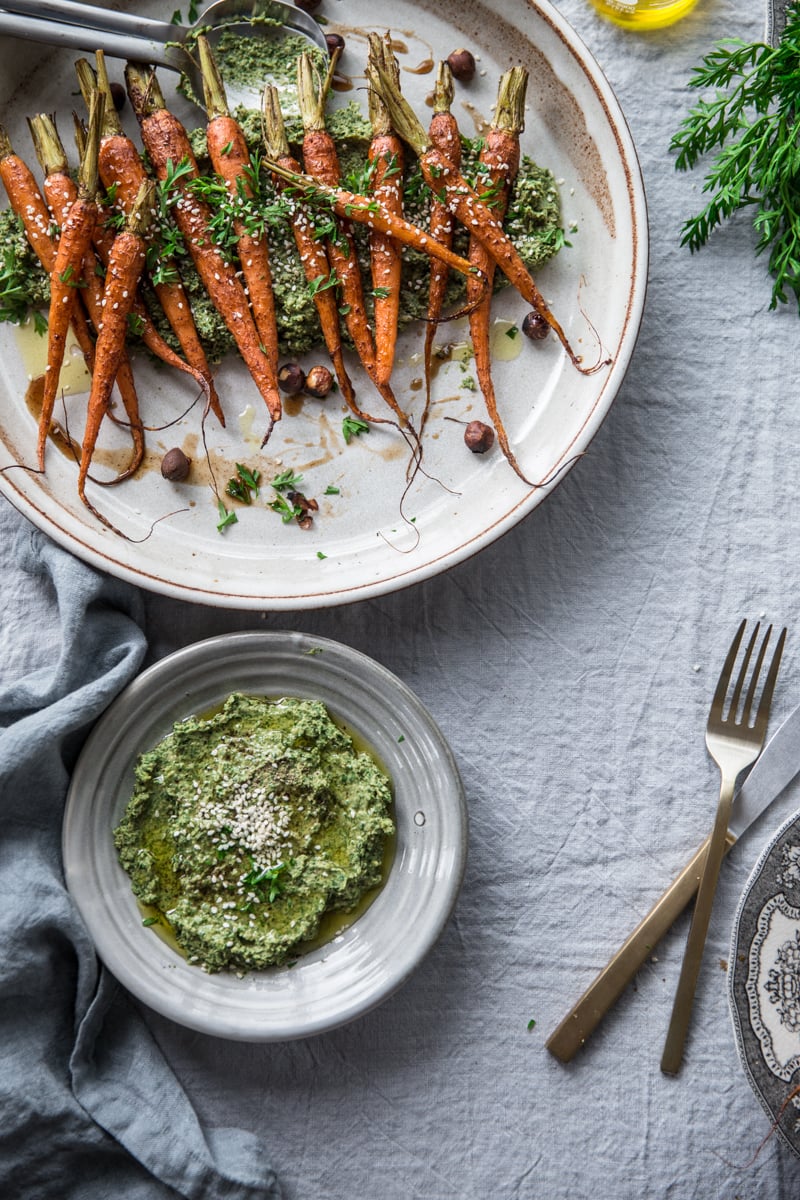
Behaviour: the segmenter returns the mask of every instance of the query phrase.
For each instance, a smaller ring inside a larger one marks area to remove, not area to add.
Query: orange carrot
[[[22,221],[27,238],[45,271],[50,274],[55,264],[56,252],[53,222],[33,175],[27,166],[14,152],[5,130],[0,126],[0,176],[9,198],[11,208]],[[78,309],[73,313],[72,327],[90,371],[94,360],[94,343],[83,311]]]
[[[103,297],[103,317],[99,327],[94,370],[83,439],[77,493],[92,511],[96,512],[85,496],[85,486],[101,423],[108,410],[113,386],[120,365],[124,358],[129,316],[132,310],[138,284],[146,259],[145,234],[151,220],[154,203],[155,184],[148,182],[142,185],[138,198],[125,229],[115,239],[106,273]]]
[[[99,177],[123,214],[130,215],[138,190],[148,177],[138,150],[132,140],[124,134],[113,103],[103,52],[97,50],[97,86],[106,99],[98,156]],[[173,260],[159,257],[156,266],[150,273],[153,286],[162,309],[176,337],[194,378],[203,388],[211,408],[224,427],[225,420],[208,361],[197,331],[189,302]],[[166,344],[158,337],[144,306],[137,302],[135,312],[143,339],[151,351],[185,372],[187,367],[175,354],[171,360],[163,355]],[[79,60],[76,64],[80,88],[86,100],[90,94],[96,77],[87,60]],[[108,252],[108,238],[104,237],[107,248],[102,254],[105,262]]]
[[[126,78],[132,105],[139,121],[145,146],[157,176],[169,188],[175,220],[208,293],[231,333],[268,409],[270,424],[264,440],[268,437],[273,425],[281,416],[281,400],[276,377],[262,348],[259,335],[248,306],[247,297],[232,264],[225,259],[216,245],[209,230],[212,214],[208,204],[192,192],[190,182],[200,174],[184,127],[167,109],[160,89],[153,73],[147,74],[132,64],[126,66]]]
[[[388,234],[372,229],[369,236],[371,271],[373,284],[376,363],[376,375],[379,383],[388,384],[392,373],[397,339],[402,275],[402,250],[397,241]],[[368,154],[371,193],[384,210],[394,217],[403,217],[403,181],[404,155],[402,143],[394,132],[385,106],[377,93],[370,88],[368,95],[369,112],[373,131]],[[387,71],[396,73],[399,82],[399,69],[388,39],[375,34],[369,34],[370,57],[384,64]]]
[[[53,119],[43,114],[28,120],[36,153],[44,173],[43,192],[53,218],[58,225],[66,222],[72,206],[78,198],[78,189],[69,172],[66,156]],[[124,355],[118,372],[117,381],[125,409],[133,445],[132,457],[125,469],[108,483],[117,483],[131,476],[140,466],[144,456],[144,431],[139,413],[138,398],[128,356]],[[81,279],[81,297],[97,330],[102,322],[103,272],[90,246],[84,256]]]
[[[340,186],[328,186],[318,182],[306,174],[299,173],[267,156],[264,162],[276,175],[291,186],[291,190],[304,198],[310,206],[342,216],[348,220],[382,232],[404,245],[412,247],[468,277],[474,277],[480,285],[482,295],[486,285],[485,278],[469,261],[432,238],[429,232],[400,217],[395,217],[380,206],[376,199],[349,191]],[[452,317],[466,315],[470,309],[466,306]]]
[[[451,111],[454,94],[453,76],[448,61],[442,60],[439,65],[433,98],[434,114],[429,126],[429,136],[432,143],[459,169],[461,164],[461,142],[456,120]],[[432,363],[433,341],[443,308],[449,277],[449,269],[438,260],[431,259],[426,329],[423,356],[426,397],[424,410],[420,422],[420,434],[426,424],[431,402]],[[433,196],[431,204],[430,221],[431,236],[443,246],[452,247],[455,220],[446,205]]]
[[[524,126],[524,108],[528,74],[523,67],[513,67],[501,77],[494,116],[479,156],[480,176],[475,189],[490,209],[500,225],[505,217],[512,185],[518,173],[520,158],[519,134]],[[471,312],[469,319],[477,374],[489,416],[495,429],[500,447],[515,472],[527,483],[532,482],[525,477],[509,444],[508,437],[498,409],[491,372],[490,314],[491,310],[491,291],[489,291]],[[495,270],[495,262],[483,243],[474,235],[470,238],[469,258],[487,277],[491,286]],[[467,280],[467,294],[470,299],[475,291],[473,281]]]
[[[374,344],[364,303],[363,288],[358,259],[349,219],[345,218],[339,222],[335,235],[326,238],[325,243],[332,270],[339,285],[345,324],[364,368],[384,400],[397,417],[401,428],[412,428],[409,418],[397,401],[389,384],[378,379]],[[303,157],[306,170],[314,181],[328,188],[336,188],[340,180],[340,166],[334,141],[325,127],[325,103],[338,57],[335,51],[325,81],[319,82],[310,56],[304,53],[298,58],[298,96],[304,131],[303,144]]]
[[[539,314],[555,333],[573,365],[583,374],[592,374],[610,361],[604,358],[588,368],[583,365],[581,357],[575,353],[562,327],[550,310],[512,242],[502,230],[498,221],[453,163],[431,141],[410,107],[389,75],[379,65],[370,70],[370,84],[379,91],[390,113],[394,127],[417,154],[424,179],[433,193],[485,246],[490,255],[520,294]]]
[[[315,235],[312,222],[307,209],[295,200],[292,204],[291,227],[304,272],[309,285],[316,285],[313,297],[326,347],[333,363],[338,383],[345,401],[352,412],[361,419],[371,421],[376,420],[362,412],[356,402],[354,389],[345,365],[340,331],[338,307],[333,289],[318,287],[319,281],[330,278],[331,268],[324,245]],[[300,164],[290,155],[277,88],[268,84],[264,91],[262,107],[262,131],[268,155],[278,169],[300,176]],[[279,191],[285,191],[290,185],[278,174],[273,171],[273,179]]]
[[[254,198],[254,184],[257,180],[257,170],[253,165],[242,129],[229,113],[222,79],[205,35],[197,38],[208,118],[207,133],[208,152],[214,171],[224,181],[230,200],[243,206]],[[237,240],[237,252],[247,288],[250,305],[263,348],[273,371],[277,376],[279,356],[277,322],[268,244],[263,228],[254,233],[243,219],[234,219],[233,230]]]
[[[78,196],[70,207],[62,227],[54,264],[50,276],[51,301],[48,328],[47,363],[37,445],[37,456],[40,469],[44,469],[45,452],[65,349],[66,337],[72,315],[76,308],[84,258],[91,245],[93,228],[97,217],[97,149],[99,138],[99,123],[105,99],[96,94],[91,98],[90,123],[86,152],[80,166]]]

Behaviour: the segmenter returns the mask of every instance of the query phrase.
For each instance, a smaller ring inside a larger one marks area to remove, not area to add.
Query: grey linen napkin
[[[16,543],[17,562],[43,586],[54,586],[63,630],[59,659],[0,690],[0,1196],[41,1200],[106,1200],[117,1196],[132,1200],[182,1196],[205,1199],[278,1197],[281,1192],[258,1139],[240,1129],[204,1130],[130,997],[97,962],[91,941],[64,887],[60,848],[62,812],[70,771],[91,725],[137,671],[146,650],[137,592],[83,565],[31,528],[24,528]]]

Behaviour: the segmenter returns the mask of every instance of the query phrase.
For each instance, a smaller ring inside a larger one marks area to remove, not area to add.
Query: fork
[[[753,629],[728,703],[734,669],[748,622],[742,621],[729,649],[712,702],[706,730],[706,746],[721,772],[720,795],[714,825],[707,849],[661,1062],[662,1073],[675,1076],[680,1068],[721,864],[725,851],[728,826],[736,781],[740,773],[755,762],[764,744],[770,707],[787,631],[782,630],[773,653],[754,718],[751,723],[754,702],[773,626],[769,626],[758,650],[743,702],[742,698],[750,664],[760,631],[760,621]]]

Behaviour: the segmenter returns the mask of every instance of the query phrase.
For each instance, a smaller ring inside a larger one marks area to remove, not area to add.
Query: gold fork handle
[[[725,852],[725,843],[734,792],[735,777],[723,777],[717,811],[702,872],[668,1030],[661,1062],[661,1069],[664,1074],[675,1075],[680,1069],[701,964],[721,865]]]
[[[710,834],[684,869],[676,878],[606,966],[598,975],[547,1040],[546,1048],[563,1063],[571,1061],[616,1001],[697,891],[710,839]],[[728,832],[725,844],[726,853],[735,843],[735,836]]]

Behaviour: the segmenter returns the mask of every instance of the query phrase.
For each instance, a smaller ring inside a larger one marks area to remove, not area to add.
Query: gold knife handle
[[[697,892],[704,862],[710,841],[710,834],[688,864],[652,908],[550,1036],[546,1043],[547,1049],[562,1062],[569,1062],[583,1045],[650,955],[658,943]],[[726,834],[725,853],[735,844],[734,834]]]

